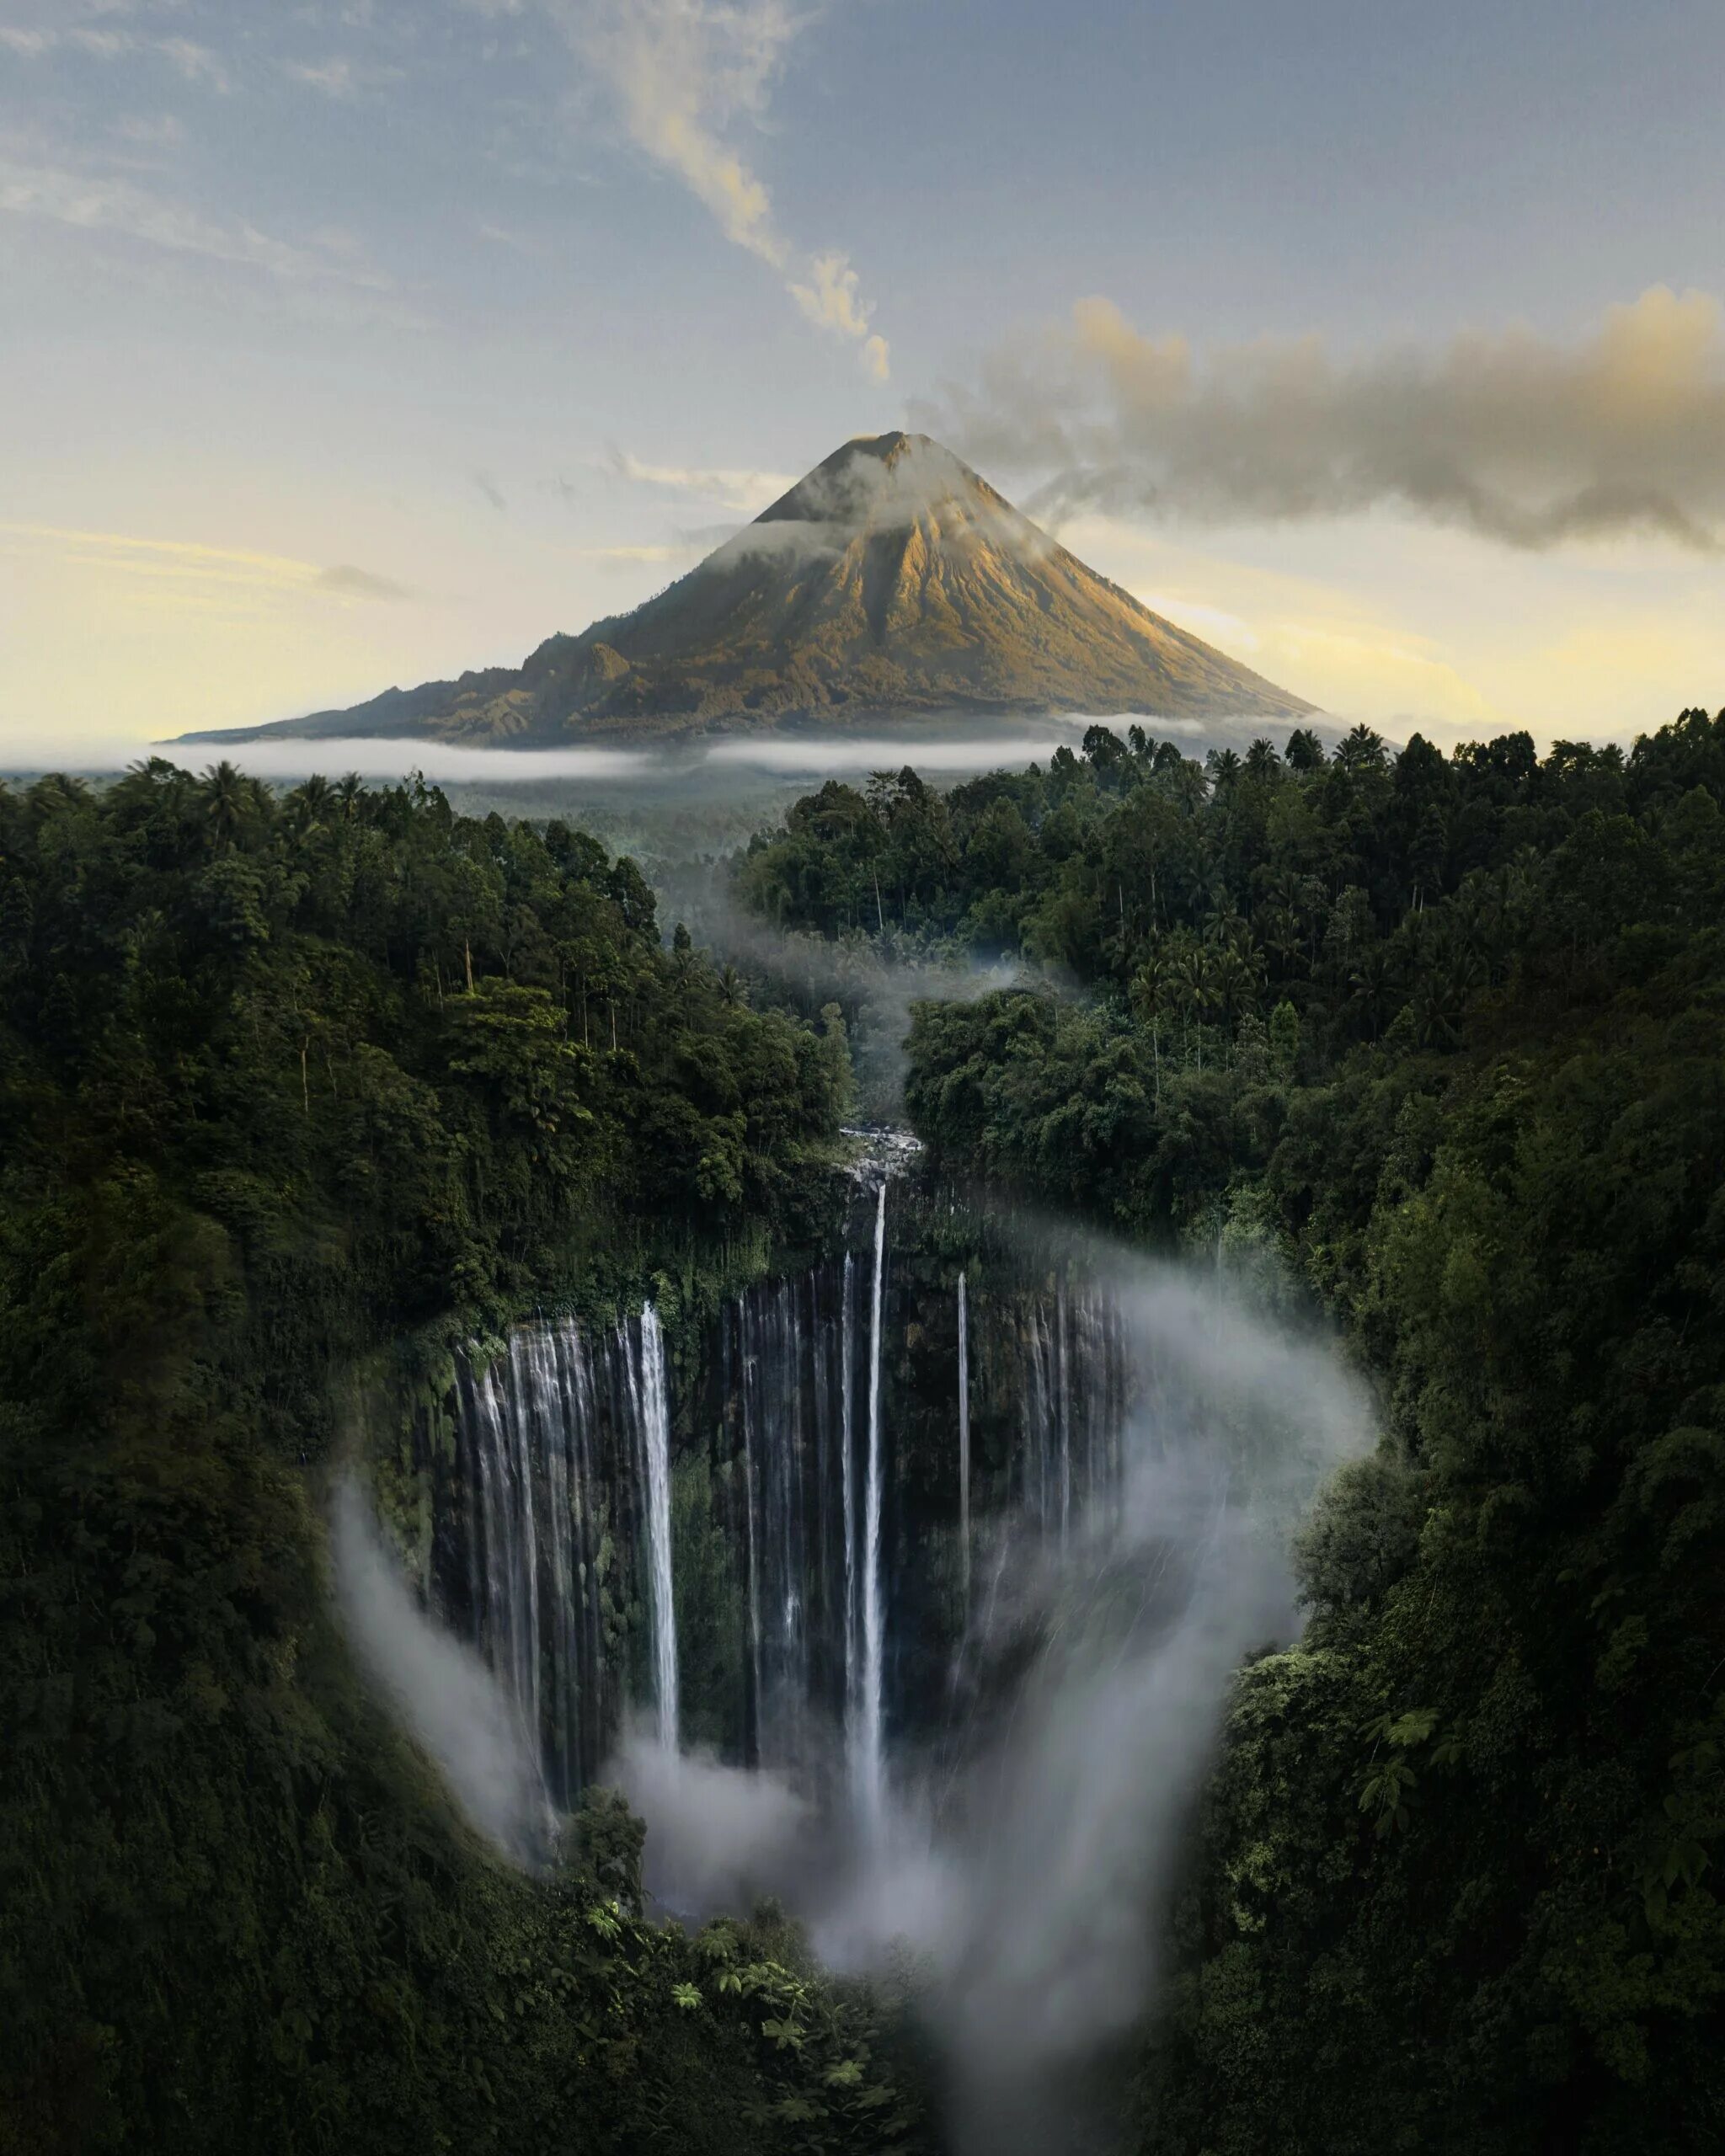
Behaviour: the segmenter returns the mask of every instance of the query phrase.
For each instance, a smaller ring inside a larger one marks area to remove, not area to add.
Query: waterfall
[[[1027,1513],[1033,1512],[1045,1532],[1052,1513],[1050,1440],[1053,1426],[1051,1369],[1044,1310],[1040,1300],[1033,1302],[1026,1317],[1025,1366],[1020,1382],[1020,1410],[1025,1438],[1020,1481],[1022,1502]]]
[[[433,1524],[428,1597],[482,1652],[538,1748],[552,1800],[569,1806],[612,1754],[627,1708],[639,1705],[668,1750],[696,1732],[726,1758],[771,1767],[817,1806],[846,1805],[864,1833],[879,1833],[893,1775],[888,1745],[943,1741],[953,1712],[954,1651],[1020,1524],[1053,1551],[1119,1502],[1122,1428],[1144,1397],[1112,1294],[1069,1267],[1029,1278],[991,1268],[985,1288],[957,1275],[958,1566],[950,1535],[953,1366],[901,1292],[885,1241],[916,1214],[889,1207],[887,1179],[871,1172],[861,1246],[792,1278],[756,1283],[725,1303],[688,1412],[697,1441],[686,1462],[699,1560],[684,1580],[673,1516],[670,1371],[657,1309],[590,1331],[563,1319],[520,1326],[504,1345],[459,1358],[453,1399],[454,1447],[430,1427],[423,1441]],[[889,1503],[889,1475],[909,1509]]]
[[[1056,1377],[1060,1470],[1060,1541],[1064,1550],[1068,1539],[1071,1506],[1072,1484],[1071,1395],[1068,1361],[1068,1310],[1065,1281],[1057,1287],[1055,1307],[1056,1350]]]
[[[841,1358],[842,1523],[845,1608],[844,1641],[844,1710],[847,1729],[854,1719],[858,1694],[853,1422],[854,1353],[852,1317],[854,1297],[854,1259],[847,1251],[843,1261],[841,1321]]]
[[[465,1623],[538,1745],[548,1788],[557,1802],[571,1804],[609,1748],[623,1700],[625,1673],[607,1655],[605,1598],[633,1590],[647,1614],[650,1694],[662,1742],[676,1742],[679,1709],[670,1522],[669,1399],[662,1328],[650,1304],[639,1319],[590,1339],[571,1319],[521,1326],[494,1360],[462,1358],[456,1386],[457,1484],[444,1500],[441,1570],[435,1546],[432,1596]]]
[[[1030,1298],[1017,1337],[1018,1408],[1022,1438],[1015,1477],[1020,1505],[1044,1536],[1061,1548],[1097,1498],[1115,1504],[1123,1468],[1119,1426],[1130,1408],[1124,1377],[1128,1352],[1115,1302],[1100,1286],[1060,1278],[1049,1293]],[[961,1331],[961,1358],[967,1354]]]
[[[884,1774],[883,1754],[883,1683],[884,1619],[881,1571],[882,1481],[881,1378],[883,1299],[887,1179],[884,1174],[878,1189],[873,1259],[863,1581],[863,1662],[853,1773],[863,1823],[871,1833],[878,1833],[884,1806]]]
[[[969,1420],[968,1313],[965,1273],[961,1270],[958,1278],[957,1295],[959,1396],[959,1451],[960,1560],[962,1601],[968,1614],[969,1602],[970,1540],[969,1511],[970,1497],[970,1438]]]
[[[748,1299],[738,1298],[734,1323],[735,1382],[741,1396],[741,1459],[747,1614],[746,1644],[750,1684],[749,1710],[752,1720],[754,1764],[760,1764],[762,1697],[761,1597],[760,1593],[761,1557],[756,1533],[757,1491],[750,1410],[752,1374],[749,1350]]]
[[[672,1556],[670,1464],[670,1423],[663,1337],[654,1304],[645,1304],[639,1321],[639,1421],[645,1456],[652,1620],[658,1736],[661,1747],[674,1752],[677,1748],[679,1717],[678,1673]]]
[[[748,1506],[749,1646],[753,1694],[753,1753],[757,1763],[798,1770],[809,1763],[808,1722],[814,1684],[816,1630],[825,1614],[821,1582],[828,1565],[820,1529],[824,1505],[817,1485],[828,1407],[822,1396],[822,1358],[818,1351],[819,1326],[804,1323],[804,1310],[814,1306],[796,1282],[753,1289],[739,1299],[736,1318],[745,1497]],[[811,1417],[815,1435],[813,1460],[806,1438]]]
[[[537,1728],[539,1699],[538,1586],[530,1451],[517,1390],[513,1381],[499,1390],[494,1369],[487,1369],[469,1383],[469,1420],[474,1433],[474,1496],[480,1533],[474,1544],[475,1618],[491,1662],[517,1705]],[[511,1354],[510,1376],[515,1377],[515,1357]]]

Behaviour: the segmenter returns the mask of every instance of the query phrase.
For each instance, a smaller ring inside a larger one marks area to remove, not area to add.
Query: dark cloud
[[[985,470],[1047,475],[1023,505],[1052,522],[1087,508],[1150,514],[1193,522],[1270,522],[1397,509],[1528,549],[1592,537],[1658,536],[1706,552],[1725,544],[1725,351],[1719,302],[1658,287],[1609,313],[1596,334],[1568,346],[1523,331],[1460,336],[1440,350],[1395,350],[1339,360],[1317,339],[1258,342],[1198,356],[1183,339],[1143,336],[1107,301],[1084,302],[1062,331],[992,355],[973,385],[952,387],[915,416]]]

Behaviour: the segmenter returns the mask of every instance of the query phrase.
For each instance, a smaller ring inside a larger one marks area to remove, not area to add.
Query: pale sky
[[[850,434],[922,423],[1145,601],[1336,714],[1391,729],[1627,738],[1691,703],[1725,704],[1725,163],[1719,152],[1725,14],[1714,0],[1212,0],[1204,8],[1101,0],[0,0],[0,749],[103,744],[285,716],[522,655],[545,636],[638,603]]]

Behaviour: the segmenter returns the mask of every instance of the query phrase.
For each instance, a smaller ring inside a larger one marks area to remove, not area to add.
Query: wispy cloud
[[[1610,312],[1594,335],[1566,345],[1521,329],[1461,335],[1441,350],[1397,349],[1338,361],[1316,338],[1220,349],[1201,358],[1182,336],[1146,337],[1105,299],[1081,303],[1066,328],[991,355],[974,387],[951,387],[917,418],[993,468],[1053,474],[1026,506],[1055,519],[1088,507],[1214,522],[1276,522],[1396,509],[1526,549],[1591,538],[1654,535],[1704,552],[1725,547],[1725,314],[1714,296],[1654,288]]]
[[[769,189],[735,140],[741,131],[762,129],[791,47],[815,15],[782,0],[542,0],[577,54],[607,88],[628,136],[644,153],[681,179],[708,211],[726,237],[776,270],[806,317],[827,332],[857,344],[862,366],[876,380],[886,380],[890,362],[886,340],[870,328],[872,308],[862,299],[857,275],[841,252],[798,253],[778,222]],[[485,13],[500,12],[496,0],[479,0]]]
[[[278,62],[282,72],[291,80],[339,101],[352,99],[358,86],[351,61],[345,57],[333,56],[318,64],[284,61]]]
[[[187,82],[225,94],[232,88],[232,80],[224,62],[210,48],[182,37],[160,40],[158,49]]]
[[[319,570],[314,580],[313,589],[344,600],[396,603],[411,600],[416,595],[409,587],[352,564],[340,563]]]
[[[333,55],[316,62],[280,59],[277,63],[280,72],[294,83],[338,102],[353,102],[366,93],[375,93],[403,80],[403,70],[394,66],[359,65],[345,55]]]
[[[860,342],[862,363],[876,380],[885,382],[889,373],[889,348],[884,339],[870,330],[873,307],[861,299],[859,277],[844,253],[832,250],[810,259],[806,281],[793,281],[788,289],[806,318],[820,328]]]
[[[180,120],[174,115],[129,115],[116,122],[115,131],[125,141],[142,148],[158,149],[171,147],[184,141],[185,130]]]
[[[225,63],[211,48],[184,37],[151,38],[128,29],[82,24],[67,29],[0,24],[0,49],[24,59],[36,60],[66,52],[109,61],[136,54],[152,54],[167,61],[184,81],[225,94],[234,87]],[[130,12],[123,7],[100,11],[111,15]]]
[[[214,220],[189,204],[147,191],[128,180],[0,159],[0,213],[32,217],[88,232],[109,234],[156,248],[242,266],[291,281],[331,281],[378,291],[390,289],[390,280],[355,257],[278,239],[248,222]]]
[[[579,548],[576,551],[584,558],[609,564],[665,563],[686,559],[691,549],[678,544],[645,544],[642,545],[614,545]]]
[[[416,596],[409,586],[350,563],[323,565],[250,549],[29,523],[0,522],[0,552],[55,557],[73,570],[164,583],[238,589],[256,592],[327,597],[344,601],[400,602]]]
[[[126,55],[136,48],[136,40],[128,32],[87,27],[72,29],[68,35],[68,41],[81,51],[97,58],[110,60]]]
[[[476,236],[488,244],[535,259],[542,256],[544,249],[537,241],[492,221],[482,220],[475,222],[473,228]]]
[[[750,515],[766,506],[795,483],[794,475],[753,469],[695,467],[644,462],[625,450],[615,449],[611,453],[611,467],[619,475],[637,484],[697,496]]]
[[[483,470],[476,470],[471,475],[473,484],[494,510],[501,514],[507,511],[507,501],[495,479]]]
[[[553,11],[586,58],[600,71],[611,89],[630,138],[644,151],[677,174],[713,214],[728,238],[782,269],[790,250],[776,227],[768,189],[725,136],[738,120],[762,120],[787,51],[805,20],[779,0],[744,0],[741,5],[712,4],[712,0],[554,0]]]

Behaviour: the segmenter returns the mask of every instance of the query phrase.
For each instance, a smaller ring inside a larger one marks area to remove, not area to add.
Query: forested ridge
[[[1156,2155],[1712,2149],[1725,2140],[1725,1929],[1717,1894],[1725,1770],[1725,718],[1692,710],[1628,752],[1509,736],[1443,754],[1417,736],[1398,755],[1361,728],[1328,755],[1310,732],[1198,762],[1136,728],[937,794],[910,772],[811,794],[736,863],[740,894],[777,924],[947,963],[1021,954],[1046,972],[1010,990],[919,1006],[911,1032],[908,1106],[937,1164],[1214,1259],[1274,1252],[1322,1295],[1381,1385],[1387,1432],[1377,1454],[1342,1474],[1304,1538],[1305,1636],[1239,1675],[1167,1929],[1167,1982],[1139,2066],[1137,2138]]]
[[[673,1316],[820,1231],[849,1081],[843,1033],[750,1010],[738,980],[660,932],[639,872],[567,828],[459,819],[435,791],[312,782],[280,799],[224,765],[196,780],[158,760],[99,792],[60,778],[0,793],[0,2147],[13,2156],[115,2149],[266,2152],[913,2147],[916,2127],[871,1999],[820,1979],[792,1929],[770,1917],[687,1935],[642,1917],[639,1827],[601,1799],[557,1873],[530,1881],[488,1854],[356,1676],[328,1607],[320,1508],[343,1449],[343,1378],[380,1364],[409,1392],[457,1341],[555,1297],[603,1310],[649,1283]]]

